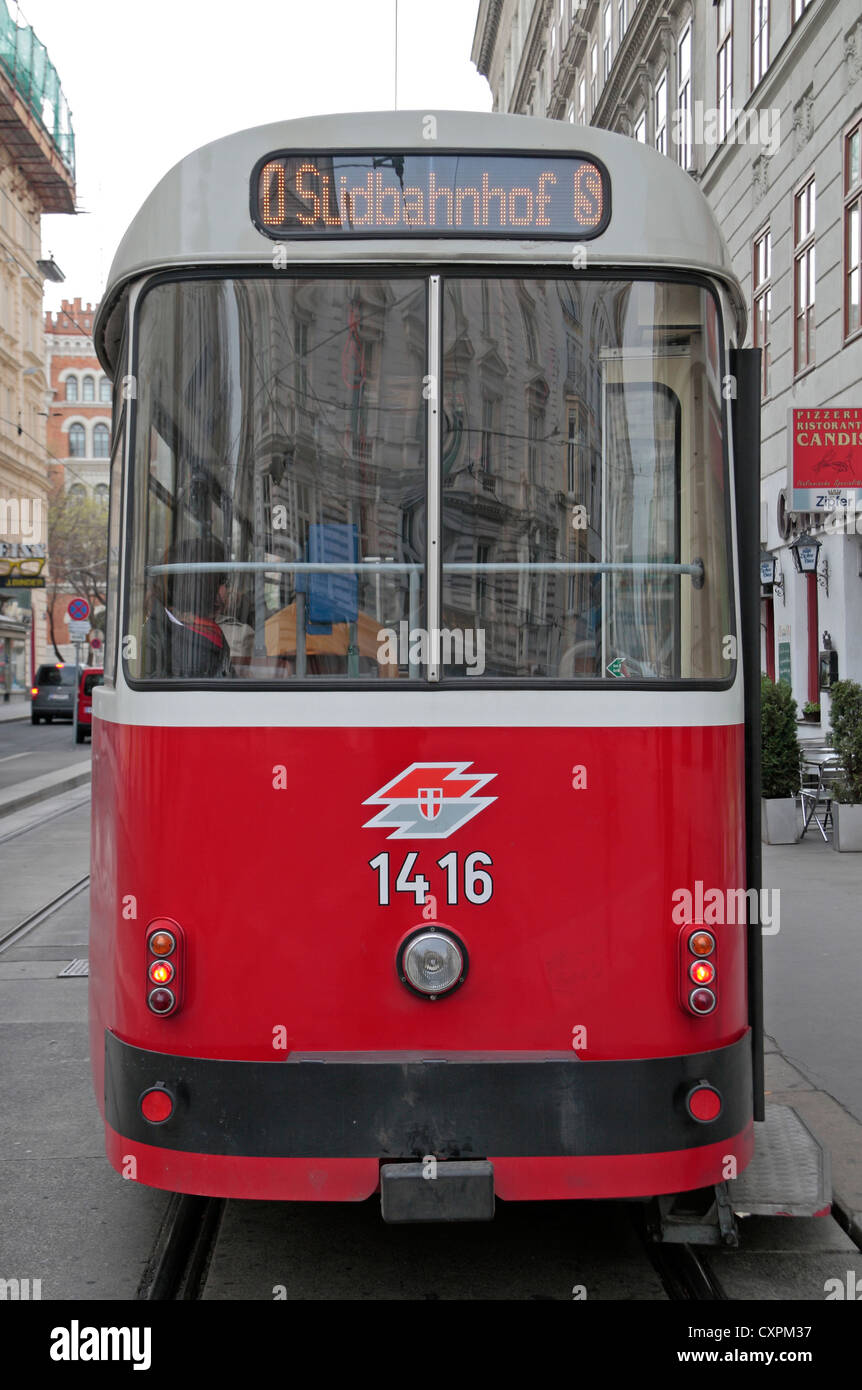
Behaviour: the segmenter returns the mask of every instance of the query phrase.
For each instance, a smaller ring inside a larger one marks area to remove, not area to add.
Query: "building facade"
[[[789,464],[791,410],[830,412],[816,417],[840,444],[853,434],[839,430],[848,410],[862,411],[862,19],[856,0],[583,0],[481,0],[471,56],[490,83],[496,110],[596,124],[653,146],[689,171],[714,207],[749,304],[748,344],[763,348],[761,537],[764,555],[775,559],[774,584],[764,587],[762,603],[762,665],[769,674],[790,679],[798,704],[821,704],[826,723],[829,693],[820,689],[820,666],[837,663],[838,676],[862,680],[862,497],[827,490],[825,507],[850,502],[850,519],[826,510],[794,511]],[[816,574],[797,573],[792,544],[805,532],[820,543]]]
[[[73,213],[75,199],[74,142],[66,104],[48,55],[30,27],[16,24],[0,0],[0,689],[5,699],[28,688],[35,666],[47,656],[45,631],[47,550],[46,383],[42,326],[42,291],[45,277],[61,278],[52,260],[42,259],[40,225],[43,212]]]
[[[49,394],[47,444],[51,488],[61,488],[67,499],[84,499],[105,509],[105,555],[93,555],[93,576],[103,571],[106,557],[112,388],[94,353],[92,334],[97,307],[78,298],[62,301],[61,310],[44,314],[44,337]],[[48,593],[47,636],[63,657],[74,658],[67,625],[68,602],[80,590],[55,562]]]

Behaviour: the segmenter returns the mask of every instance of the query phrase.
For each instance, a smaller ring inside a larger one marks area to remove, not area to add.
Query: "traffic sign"
[[[608,665],[607,669],[615,678],[621,678],[625,675],[625,671],[623,662],[623,658],[617,657]]]
[[[100,650],[102,646],[102,639],[98,636],[94,636],[91,640],[90,645],[93,650]]]
[[[90,623],[88,618],[81,620],[68,620],[68,624],[70,640],[73,644],[86,641],[90,630]]]
[[[68,605],[67,612],[68,619],[76,621],[82,621],[88,618],[90,613],[90,607],[88,602],[85,598],[76,597],[71,600]]]

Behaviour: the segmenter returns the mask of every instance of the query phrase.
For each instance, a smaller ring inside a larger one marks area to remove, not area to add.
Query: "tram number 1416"
[[[483,904],[491,899],[493,892],[493,880],[487,869],[481,866],[493,864],[491,856],[482,852],[470,853],[460,863],[457,851],[452,851],[435,862],[444,873],[446,881],[446,901],[449,906],[459,903],[459,892],[470,904]],[[417,852],[411,852],[406,855],[395,876],[394,891],[413,895],[416,904],[425,905],[431,886],[429,879],[420,873],[413,874],[419,856]],[[389,852],[382,852],[368,863],[378,874],[378,901],[380,906],[390,905],[391,895],[392,869]]]

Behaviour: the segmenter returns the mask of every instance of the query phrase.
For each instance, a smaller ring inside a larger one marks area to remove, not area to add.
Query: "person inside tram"
[[[225,559],[223,546],[216,539],[200,537],[182,540],[171,547],[164,561],[168,564],[208,564],[214,567],[208,572],[170,573],[159,576],[150,597],[149,610],[144,627],[145,672],[148,676],[158,678],[211,679],[232,675],[230,646],[217,620],[219,609],[219,595],[226,582],[226,575],[217,568]]]

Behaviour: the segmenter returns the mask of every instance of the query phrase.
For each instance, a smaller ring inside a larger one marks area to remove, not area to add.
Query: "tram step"
[[[383,1220],[390,1223],[479,1221],[492,1220],[494,1215],[494,1189],[493,1166],[490,1161],[437,1161],[384,1164],[381,1168],[381,1199]]]
[[[782,1215],[807,1217],[829,1214],[832,1198],[831,1167],[829,1154],[792,1106],[767,1104],[765,1121],[755,1124],[755,1155],[740,1177],[727,1183],[731,1204],[736,1215]]]

